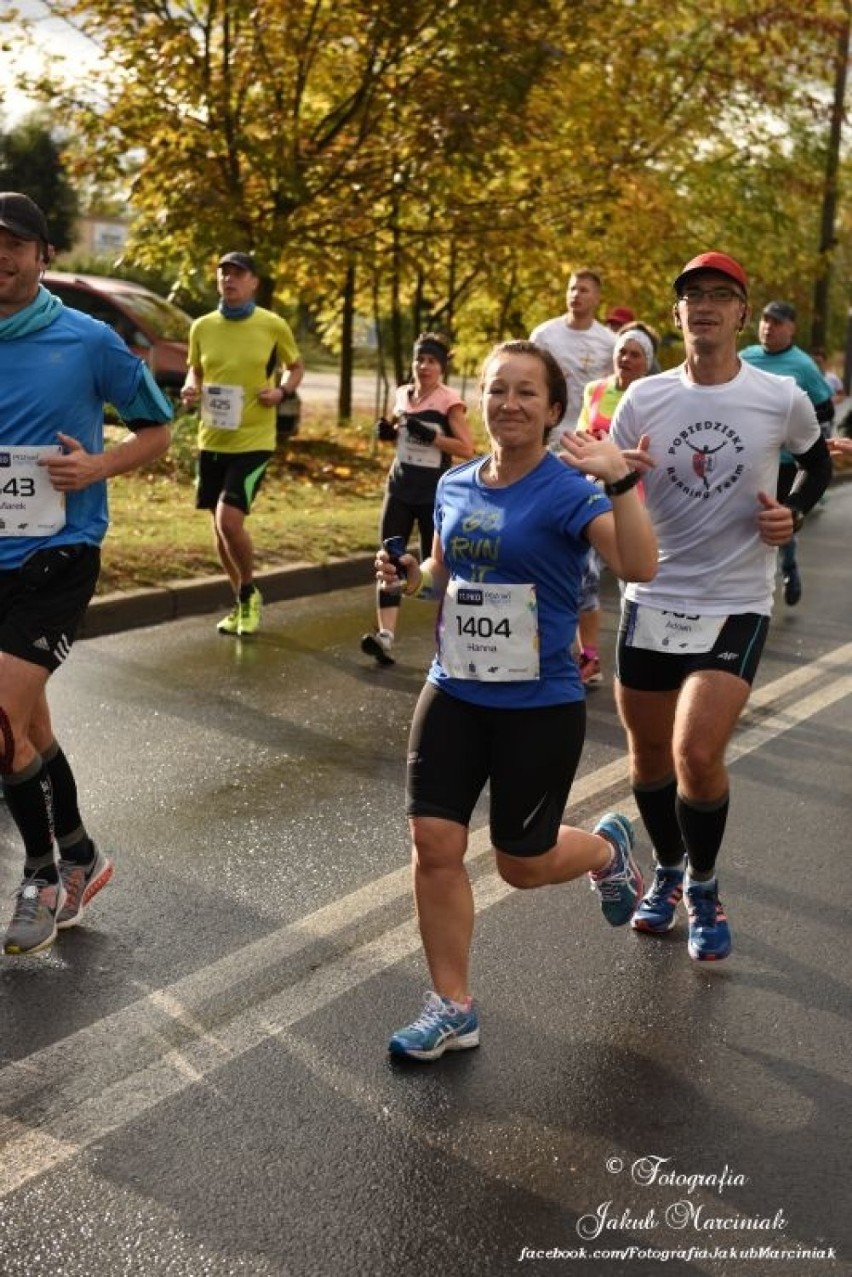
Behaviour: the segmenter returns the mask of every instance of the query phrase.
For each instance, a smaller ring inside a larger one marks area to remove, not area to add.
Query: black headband
[[[414,347],[414,355],[415,359],[421,355],[430,355],[437,359],[443,370],[446,370],[449,358],[449,353],[446,347],[441,342],[429,337],[416,340]]]

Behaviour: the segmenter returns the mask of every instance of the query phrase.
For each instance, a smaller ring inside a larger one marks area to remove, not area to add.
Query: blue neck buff
[[[54,321],[62,309],[62,302],[40,284],[35,298],[29,305],[10,316],[0,320],[0,340],[10,340],[29,335],[46,327]]]
[[[250,317],[253,313],[256,307],[256,303],[253,299],[240,306],[229,306],[221,299],[218,306],[219,311],[226,319],[233,320],[240,320]]]

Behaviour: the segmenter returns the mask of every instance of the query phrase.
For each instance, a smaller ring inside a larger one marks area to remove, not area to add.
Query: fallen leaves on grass
[[[268,469],[249,522],[259,569],[295,562],[317,562],[374,549],[385,477],[392,455],[388,449],[379,450],[368,424],[337,427],[307,422],[298,436],[281,444]],[[168,581],[222,573],[214,547],[209,513],[194,509],[194,436],[178,428],[174,448],[149,471],[118,477],[110,483],[111,527],[104,546],[99,593],[160,585]]]

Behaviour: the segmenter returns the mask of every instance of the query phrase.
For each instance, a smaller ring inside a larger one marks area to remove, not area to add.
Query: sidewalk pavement
[[[96,596],[90,604],[78,637],[89,638],[192,616],[227,610],[233,605],[233,593],[228,579],[222,575],[168,583],[164,586]],[[299,563],[260,572],[254,577],[266,603],[277,602],[362,585],[366,591],[373,581],[374,551],[343,559],[333,559],[324,564]]]

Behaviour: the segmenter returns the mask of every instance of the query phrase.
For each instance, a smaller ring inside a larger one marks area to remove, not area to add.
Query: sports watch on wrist
[[[641,478],[640,471],[632,470],[620,479],[612,483],[604,483],[604,492],[609,497],[617,496],[626,493],[640,482]]]

